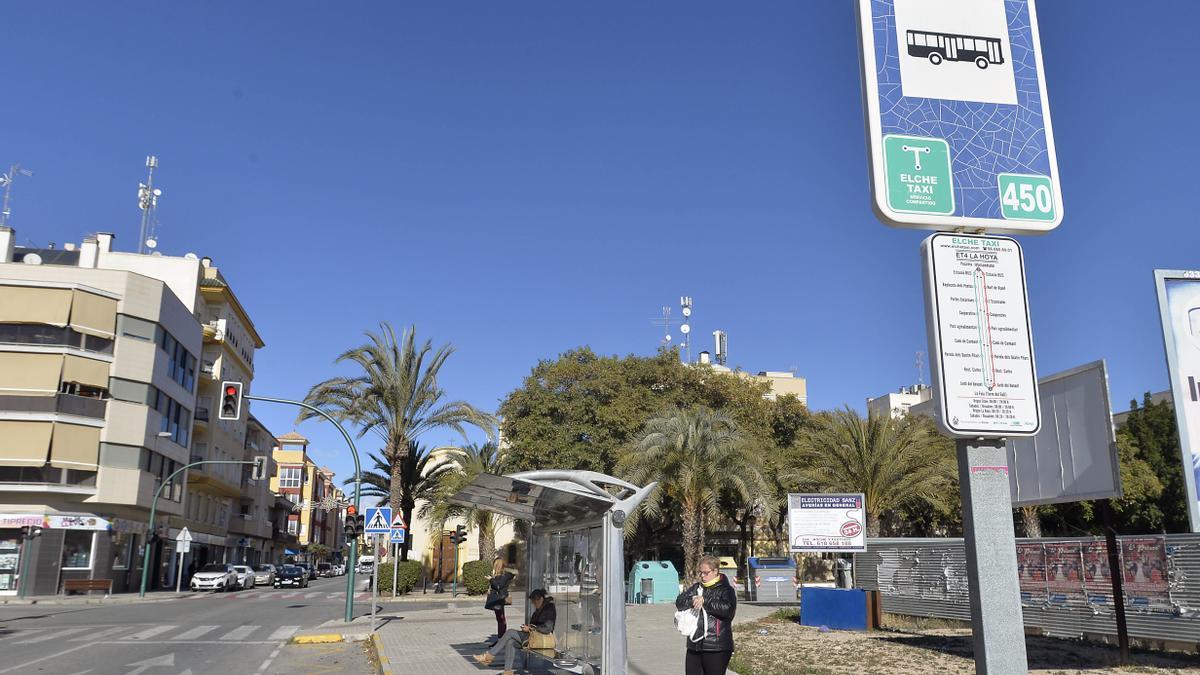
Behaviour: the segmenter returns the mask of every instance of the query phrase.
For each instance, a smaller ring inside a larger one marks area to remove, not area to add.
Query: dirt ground
[[[958,628],[926,628],[919,630],[888,630],[865,633],[836,631],[822,632],[816,628],[800,626],[795,619],[773,617],[735,628],[736,651],[730,667],[741,675],[857,675],[865,673],[890,675],[965,674],[975,673],[970,629]],[[1141,673],[1200,674],[1200,656],[1137,650],[1131,654],[1131,663],[1123,667],[1117,667],[1118,653],[1115,647],[1052,638],[1028,637],[1027,644],[1030,672],[1053,674]]]

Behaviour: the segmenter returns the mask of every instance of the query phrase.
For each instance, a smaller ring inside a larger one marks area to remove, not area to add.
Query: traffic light
[[[223,381],[221,387],[221,404],[219,412],[219,420],[238,420],[240,417],[243,387],[243,383],[235,381]]]
[[[361,514],[356,514],[356,509],[351,505],[347,510],[344,527],[344,533],[345,539],[349,542],[353,542],[362,534],[365,527],[365,516]]]
[[[44,529],[40,526],[24,526],[22,529],[22,537],[26,540],[32,540],[42,535]]]
[[[254,464],[252,470],[252,480],[264,480],[267,476],[267,456],[256,456],[254,459]]]
[[[450,534],[451,543],[457,545],[466,542],[467,537],[466,528],[462,525],[457,525],[455,531]]]

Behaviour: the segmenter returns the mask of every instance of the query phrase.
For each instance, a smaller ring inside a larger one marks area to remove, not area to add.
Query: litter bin
[[[629,575],[627,587],[627,602],[633,604],[656,604],[673,603],[678,595],[680,581],[678,573],[671,561],[640,561],[635,563]]]
[[[794,579],[796,575],[796,564],[791,557],[749,557],[751,581],[749,590],[751,600],[763,602],[785,602],[794,603],[796,598]]]
[[[850,559],[840,558],[836,562],[836,584],[838,588],[845,589],[850,589],[854,587],[853,582],[853,564]]]

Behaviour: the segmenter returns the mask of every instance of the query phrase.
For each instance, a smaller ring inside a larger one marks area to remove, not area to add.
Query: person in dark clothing
[[[544,589],[536,589],[529,594],[529,599],[535,609],[529,622],[518,629],[508,629],[491,649],[474,657],[476,661],[486,666],[491,664],[502,651],[505,655],[505,675],[512,675],[516,652],[526,643],[533,631],[546,635],[553,635],[556,619],[556,611],[552,597],[547,595]]]
[[[676,604],[677,610],[702,609],[707,613],[707,624],[700,622],[695,633],[686,640],[685,675],[725,675],[734,648],[732,625],[736,610],[736,592],[725,575],[719,573],[719,560],[712,556],[704,556],[699,563],[699,579],[677,597]]]
[[[509,592],[508,588],[515,575],[512,571],[504,568],[504,561],[500,558],[495,558],[493,565],[493,573],[489,580],[489,591],[485,603],[485,608],[493,610],[496,616],[497,626],[496,636],[497,640],[507,632],[507,626],[505,612],[505,607],[508,601]]]

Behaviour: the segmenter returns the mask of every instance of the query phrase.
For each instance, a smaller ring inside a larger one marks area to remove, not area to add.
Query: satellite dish
[[[672,336],[668,334],[668,335],[665,336],[665,341],[669,342],[672,340]]]
[[[687,324],[681,324],[680,329],[681,333],[685,334],[685,335],[689,333],[690,331],[690,326]]]
[[[690,306],[684,306],[682,309],[682,314],[686,317],[690,316],[692,314],[692,310]]]
[[[23,258],[24,264],[35,265],[40,265],[43,261],[40,255],[35,253],[27,253]]]
[[[198,258],[197,254],[190,252],[186,253],[185,252],[184,258],[190,260],[198,260]]]
[[[148,248],[153,249],[157,247],[157,243],[155,239],[147,239],[145,244]]]

